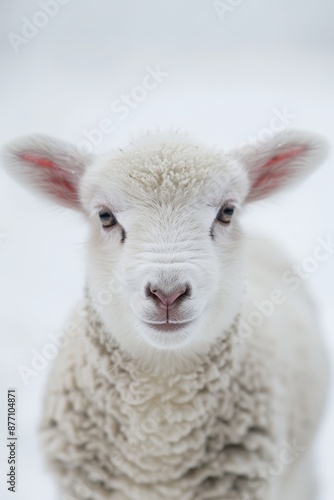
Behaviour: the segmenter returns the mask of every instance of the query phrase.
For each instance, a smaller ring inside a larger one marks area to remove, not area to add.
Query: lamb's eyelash
[[[215,209],[213,210],[218,210],[225,204],[229,204],[233,206],[237,211],[241,210],[241,205],[239,201],[235,199],[231,198],[223,198],[220,202],[216,202],[208,204],[206,205],[209,207]]]
[[[233,190],[229,189],[227,190],[223,190],[210,193],[207,194],[205,202],[206,206],[216,209],[227,203],[233,204],[232,205],[237,208],[240,208],[241,204],[241,201],[238,193]]]
[[[115,195],[115,199],[111,199],[108,195],[101,194],[97,194],[93,195],[90,205],[90,216],[94,216],[100,209],[104,207],[108,207],[115,215],[124,211],[128,208],[126,203],[124,202],[116,196]]]
[[[116,216],[116,213],[120,213],[121,211],[109,203],[100,203],[91,208],[91,209],[89,213],[89,218],[92,218],[99,214],[99,213],[102,209],[107,208]]]

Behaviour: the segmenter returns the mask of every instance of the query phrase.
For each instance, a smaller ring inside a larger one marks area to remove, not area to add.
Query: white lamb
[[[310,457],[312,442],[324,405],[327,385],[327,361],[313,304],[301,283],[299,289],[286,272],[290,266],[274,245],[245,241],[238,219],[246,204],[258,200],[307,175],[325,158],[327,147],[321,137],[308,133],[286,130],[255,149],[241,148],[227,154],[193,144],[183,137],[148,136],[127,148],[96,157],[80,155],[76,148],[51,138],[36,135],[10,143],[6,156],[9,171],[64,205],[83,211],[90,226],[87,286],[84,301],[66,333],[71,340],[57,358],[47,392],[41,431],[48,459],[58,476],[64,500],[82,499],[91,500],[124,499],[137,500],[307,500],[315,498]]]

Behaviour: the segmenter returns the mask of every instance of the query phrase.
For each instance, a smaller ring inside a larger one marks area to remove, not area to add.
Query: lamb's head
[[[90,264],[90,287],[92,295],[97,299],[110,296],[110,303],[100,309],[104,321],[112,331],[123,336],[129,332],[126,342],[134,344],[137,337],[157,348],[173,349],[200,339],[205,330],[205,340],[211,339],[231,323],[239,307],[243,286],[241,233],[238,225],[237,211],[247,193],[248,183],[246,174],[237,161],[192,145],[175,141],[168,143],[142,144],[100,159],[86,173],[81,184],[81,201],[91,215]]]
[[[172,140],[158,139],[141,141],[124,151],[120,150],[94,157],[84,157],[73,147],[56,140],[40,136],[20,140],[9,145],[7,152],[11,172],[22,177],[64,205],[79,209],[85,214],[90,225],[88,281],[90,295],[106,329],[126,350],[141,352],[143,347],[148,350],[161,349],[197,350],[209,345],[230,326],[239,310],[244,288],[243,255],[243,239],[238,217],[245,203],[262,198],[312,171],[322,161],[327,148],[321,138],[307,132],[282,132],[265,144],[259,144],[252,148],[243,147],[226,154],[200,147],[173,136]]]

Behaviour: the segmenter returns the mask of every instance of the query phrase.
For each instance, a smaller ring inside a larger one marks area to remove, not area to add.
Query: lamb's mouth
[[[146,325],[155,330],[163,333],[164,332],[175,332],[188,326],[193,322],[191,321],[185,321],[187,322],[169,323],[171,322],[159,323],[155,323],[145,322]]]

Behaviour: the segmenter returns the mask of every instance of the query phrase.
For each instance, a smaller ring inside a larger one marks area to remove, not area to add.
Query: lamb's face
[[[164,349],[197,352],[210,345],[231,323],[237,313],[243,294],[242,238],[238,222],[239,208],[243,203],[263,198],[310,173],[327,155],[327,147],[322,138],[314,134],[295,131],[282,131],[265,143],[235,150],[229,155],[218,154],[192,145],[180,143],[177,135],[170,143],[163,142],[146,146],[142,143],[126,151],[97,159],[84,157],[72,145],[44,136],[34,136],[20,139],[8,145],[5,159],[9,172],[63,205],[83,211],[90,216],[91,232],[89,247],[89,285],[92,298],[110,335],[115,336],[123,347],[144,357],[150,345],[149,353]]]
[[[102,159],[87,172],[82,183],[82,199],[90,215],[91,233],[89,248],[89,285],[97,307],[107,327],[123,346],[138,346],[144,342],[159,349],[191,348],[192,343],[209,343],[231,324],[239,308],[243,288],[242,239],[238,219],[240,205],[247,191],[248,183],[246,174],[235,161],[188,145],[158,145],[133,150]]]

